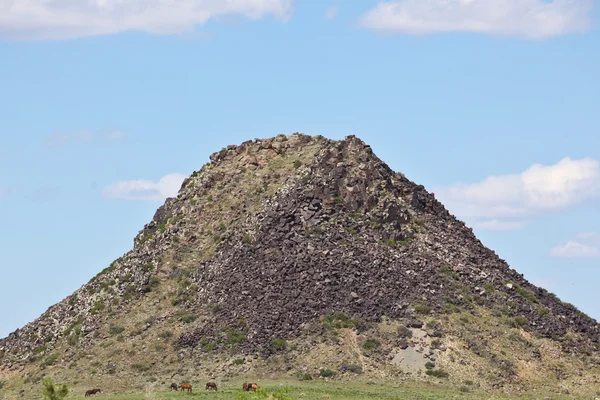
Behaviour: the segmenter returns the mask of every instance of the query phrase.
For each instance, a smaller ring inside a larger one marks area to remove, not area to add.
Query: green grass
[[[149,389],[129,394],[112,394],[109,388],[104,394],[94,397],[95,400],[130,400],[157,399],[173,400],[185,398],[204,399],[237,400],[257,400],[261,399],[284,400],[400,400],[428,400],[457,399],[478,400],[483,399],[490,400],[513,399],[542,399],[548,394],[527,394],[511,396],[493,393],[486,393],[477,389],[465,391],[460,388],[426,383],[414,383],[402,382],[392,385],[373,382],[326,382],[320,380],[314,380],[287,382],[258,382],[260,389],[255,393],[242,391],[240,382],[230,383],[222,383],[217,381],[218,392],[205,391],[205,382],[192,382],[193,388],[193,393],[172,392],[168,391],[168,385],[148,385]],[[78,390],[68,397],[74,399],[84,399],[84,390]],[[553,394],[552,399],[565,399],[568,397]]]

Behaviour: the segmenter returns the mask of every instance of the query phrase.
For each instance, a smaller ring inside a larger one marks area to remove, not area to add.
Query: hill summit
[[[430,380],[467,381],[488,389],[525,390],[541,389],[595,395],[600,369],[600,329],[597,322],[545,290],[532,285],[483,244],[426,189],[387,167],[364,142],[352,135],[341,141],[299,134],[243,142],[212,154],[209,162],[183,182],[177,198],[168,198],[134,240],[134,248],[39,318],[0,341],[0,380],[8,382],[2,390],[35,389],[44,374],[91,385],[106,381],[125,389],[151,381],[166,382],[172,379],[200,380],[206,377],[223,380],[252,376],[314,377]]]

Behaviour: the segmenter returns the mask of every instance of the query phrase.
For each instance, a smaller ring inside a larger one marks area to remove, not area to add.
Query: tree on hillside
[[[42,394],[45,400],[60,400],[67,396],[69,392],[69,388],[64,384],[59,386],[54,384],[51,377],[47,377],[42,380]]]

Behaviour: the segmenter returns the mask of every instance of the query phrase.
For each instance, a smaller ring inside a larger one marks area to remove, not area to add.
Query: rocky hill
[[[64,300],[50,308],[39,318],[0,341],[0,393],[24,389],[33,392],[45,374],[77,384],[94,385],[108,380],[122,390],[141,388],[145,382],[166,382],[172,379],[202,380],[205,376],[220,380],[251,376],[311,377],[442,380],[454,384],[464,381],[490,389],[533,390],[538,388],[588,395],[600,390],[600,324],[542,288],[533,286],[476,238],[471,230],[449,213],[433,194],[391,169],[374,154],[369,146],[352,135],[341,142],[296,133],[229,146],[210,156],[210,162],[185,180],[176,198],[169,198],[134,240],[134,248]]]

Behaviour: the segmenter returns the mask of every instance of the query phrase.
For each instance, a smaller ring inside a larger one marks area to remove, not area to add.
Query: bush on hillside
[[[65,384],[61,385],[55,385],[50,377],[48,377],[42,380],[42,389],[41,389],[44,400],[60,400],[67,396],[69,392],[69,388]]]

